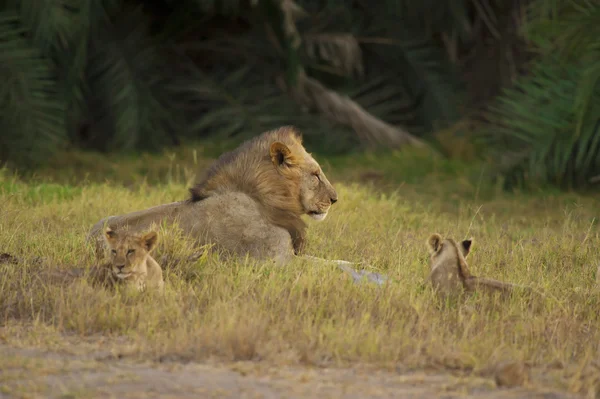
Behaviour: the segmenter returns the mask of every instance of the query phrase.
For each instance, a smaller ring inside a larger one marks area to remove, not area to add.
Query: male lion
[[[119,216],[112,216],[101,220],[92,227],[88,238],[95,240],[97,256],[103,243],[99,237],[105,224],[114,230],[124,227],[135,230],[147,229],[153,224],[177,222],[185,234],[193,237],[198,245],[211,244],[227,252],[240,255],[248,254],[257,259],[272,259],[283,265],[295,254],[300,254],[304,248],[306,225],[301,216],[305,214],[319,221],[325,219],[330,208],[338,199],[337,193],[315,160],[303,147],[300,133],[294,127],[282,127],[264,133],[244,143],[236,149],[220,156],[204,174],[199,183],[190,190],[191,196],[186,200],[157,206]]]
[[[466,258],[470,252],[472,247],[472,239],[463,240],[460,244],[456,243],[453,239],[449,238],[444,239],[441,235],[436,233],[430,236],[427,242],[430,254],[430,262],[431,272],[429,278],[436,292],[440,297],[445,298],[459,294],[464,291],[468,292],[481,291],[490,293],[499,292],[504,295],[508,294],[516,288],[520,288],[530,292],[530,288],[490,279],[473,276],[470,272],[466,262]]]
[[[147,288],[163,291],[164,283],[162,269],[150,254],[156,246],[158,239],[158,235],[154,230],[141,235],[135,235],[128,232],[117,232],[107,227],[103,236],[110,253],[110,263],[91,272],[94,282],[108,283],[109,287],[119,283],[142,292]]]

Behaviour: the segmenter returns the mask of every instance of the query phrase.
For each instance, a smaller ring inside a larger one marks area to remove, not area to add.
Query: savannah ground
[[[393,280],[388,285],[356,284],[338,268],[296,260],[286,269],[247,261],[227,262],[207,253],[194,262],[179,261],[194,251],[173,229],[161,229],[161,241],[154,256],[164,268],[166,291],[164,298],[147,293],[130,297],[93,288],[82,277],[62,281],[54,271],[88,267],[93,263],[92,250],[83,242],[88,229],[101,218],[185,198],[198,168],[204,167],[217,152],[195,147],[159,156],[109,157],[69,153],[35,175],[20,179],[5,171],[0,177],[0,252],[14,255],[19,262],[0,262],[0,397],[149,397],[156,395],[179,397],[558,397],[600,397],[600,296],[595,285],[599,260],[598,197],[547,190],[507,194],[489,182],[483,164],[440,160],[412,152],[331,158],[317,157],[340,196],[324,223],[310,222],[307,254],[326,258],[365,262],[364,268],[388,275]],[[473,274],[531,286],[544,293],[545,298],[532,303],[519,294],[504,302],[474,295],[461,303],[439,304],[425,280],[428,274],[426,239],[433,232],[458,239],[475,237],[469,264]],[[511,389],[495,387],[493,367],[504,361],[525,361],[531,368],[527,385]]]

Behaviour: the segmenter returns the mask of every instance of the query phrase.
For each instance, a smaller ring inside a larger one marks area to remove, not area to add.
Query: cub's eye
[[[113,255],[116,255],[117,251],[114,249],[112,249],[111,252]]]
[[[133,254],[135,251],[134,249],[130,249],[127,251],[127,255]]]

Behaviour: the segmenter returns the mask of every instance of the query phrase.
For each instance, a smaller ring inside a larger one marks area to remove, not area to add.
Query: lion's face
[[[105,230],[105,239],[110,250],[111,270],[115,277],[122,280],[133,278],[140,274],[145,273],[145,270],[141,270],[149,253],[156,247],[158,236],[156,232],[152,231],[141,236],[118,233],[108,228]]]
[[[320,221],[324,220],[330,208],[337,200],[337,193],[321,169],[319,164],[309,155],[310,159],[305,165],[303,169],[300,187],[300,200],[307,214],[314,219]]]
[[[271,144],[270,152],[271,158],[276,167],[280,169],[290,180],[294,180],[297,185],[297,190],[298,200],[305,214],[316,220],[321,221],[325,219],[330,208],[338,199],[337,192],[328,180],[317,161],[299,144],[291,148],[280,142],[275,142]]]

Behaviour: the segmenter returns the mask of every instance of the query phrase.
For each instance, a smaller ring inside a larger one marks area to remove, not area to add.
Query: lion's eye
[[[133,254],[135,251],[134,249],[130,249],[127,251],[127,255]]]
[[[319,174],[320,173],[314,173],[313,176],[319,181],[321,180]]]
[[[112,252],[111,253],[114,255],[116,255],[117,251],[114,249],[110,251]]]

